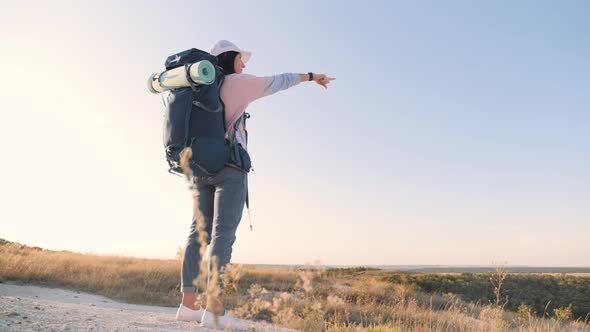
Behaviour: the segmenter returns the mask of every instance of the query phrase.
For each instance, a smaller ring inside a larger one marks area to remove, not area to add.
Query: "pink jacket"
[[[291,73],[286,73],[265,77],[259,77],[248,74],[231,74],[226,76],[220,91],[225,107],[225,119],[226,125],[230,139],[235,135],[238,142],[247,150],[246,133],[245,125],[240,125],[237,131],[234,130],[234,126],[246,110],[249,104],[258,99],[289,88],[301,82],[299,74]]]

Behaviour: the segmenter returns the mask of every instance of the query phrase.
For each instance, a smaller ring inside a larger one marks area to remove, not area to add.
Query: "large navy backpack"
[[[180,165],[180,154],[185,147],[190,147],[192,151],[192,156],[188,163],[195,176],[208,176],[217,173],[227,165],[241,168],[247,172],[251,169],[250,159],[246,151],[239,146],[235,144],[235,139],[231,140],[227,137],[227,131],[225,127],[223,103],[220,98],[220,88],[223,82],[223,75],[218,65],[216,57],[204,51],[194,48],[170,56],[166,59],[165,66],[167,70],[181,66],[188,68],[189,64],[204,60],[210,61],[216,69],[216,81],[210,85],[198,84],[194,83],[187,74],[191,87],[174,89],[170,91],[164,115],[163,139],[167,161],[170,167],[169,172],[178,175],[185,174]]]

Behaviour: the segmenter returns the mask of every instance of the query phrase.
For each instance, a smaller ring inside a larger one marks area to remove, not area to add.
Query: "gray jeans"
[[[193,218],[183,257],[181,276],[181,292],[196,292],[197,288],[192,281],[198,277],[200,270],[200,262],[202,258],[199,251],[200,247],[197,225],[200,220],[204,220],[208,236],[207,243],[210,247],[210,256],[217,256],[217,267],[221,277],[224,266],[230,262],[232,251],[232,247],[236,239],[236,231],[241,219],[246,198],[247,188],[247,175],[245,171],[230,167],[226,167],[213,176],[193,177],[193,183],[196,189],[194,199]],[[211,276],[212,266],[210,257],[208,257],[209,267],[208,275]],[[219,283],[223,294],[223,283],[220,277]]]

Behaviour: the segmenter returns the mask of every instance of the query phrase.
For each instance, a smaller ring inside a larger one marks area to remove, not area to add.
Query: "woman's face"
[[[244,68],[245,68],[245,64],[242,62],[242,58],[241,53],[238,53],[234,61],[234,67],[235,73],[240,74],[241,74]]]

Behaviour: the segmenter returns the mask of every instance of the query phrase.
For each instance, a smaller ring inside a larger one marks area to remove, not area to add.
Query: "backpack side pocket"
[[[250,157],[247,151],[243,148],[241,144],[233,144],[232,149],[231,158],[230,162],[247,172],[251,170],[252,166]]]
[[[168,102],[164,113],[163,130],[163,142],[166,154],[166,158],[171,168],[177,171],[180,165],[180,159],[179,155],[183,148],[187,145],[189,137],[189,131],[192,102],[192,92],[190,88],[171,91],[168,97]]]

